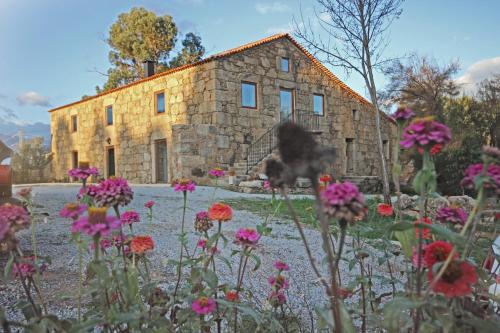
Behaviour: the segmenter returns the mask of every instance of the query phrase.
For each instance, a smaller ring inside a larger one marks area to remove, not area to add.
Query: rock
[[[418,196],[410,196],[406,194],[402,194],[400,198],[400,202],[401,208],[402,210],[413,209],[417,204]]]
[[[239,183],[239,187],[250,188],[261,188],[263,185],[263,181],[259,180],[252,180],[250,181],[242,181]]]
[[[296,182],[296,186],[300,188],[307,188],[311,187],[311,181],[309,179],[303,178],[298,178]]]

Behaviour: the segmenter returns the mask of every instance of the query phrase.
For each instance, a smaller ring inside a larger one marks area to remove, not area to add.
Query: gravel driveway
[[[33,187],[34,199],[39,214],[43,214],[46,221],[39,223],[37,231],[39,253],[52,257],[52,263],[44,276],[43,288],[48,296],[50,307],[63,316],[74,316],[75,310],[71,301],[60,302],[57,297],[74,291],[77,285],[77,252],[71,240],[69,221],[58,217],[59,209],[67,202],[73,201],[79,185],[42,185]],[[309,312],[326,300],[311,268],[298,233],[292,221],[283,220],[273,220],[270,225],[273,229],[271,235],[262,237],[256,250],[262,261],[262,266],[255,272],[248,270],[246,286],[253,291],[255,301],[263,304],[270,290],[266,279],[275,272],[272,266],[275,260],[279,259],[290,264],[290,288],[288,293],[290,306],[307,321]],[[174,192],[171,187],[154,185],[134,185],[134,201],[126,208],[138,211],[144,219],[133,227],[136,234],[147,234],[146,210],[143,203],[150,200],[156,201],[154,212],[155,217],[152,235],[155,242],[155,251],[149,256],[153,266],[154,278],[170,286],[174,280],[174,268],[165,264],[168,259],[177,259],[179,244],[177,239],[180,228],[182,212],[182,194]],[[192,229],[195,213],[201,210],[206,210],[213,198],[214,188],[199,186],[194,193],[188,194],[188,208],[186,218],[186,227]],[[245,227],[253,227],[262,222],[262,218],[247,211],[235,211],[233,220],[223,225],[226,236],[231,239],[238,228]],[[10,283],[0,287],[0,303],[12,315],[14,298],[20,293],[19,283]],[[323,257],[320,235],[315,229],[305,227],[305,232],[309,240],[313,251],[320,261]],[[216,200],[247,198],[271,198],[264,194],[246,194],[217,189],[215,196]],[[30,233],[26,230],[19,233],[22,249],[30,250]],[[234,283],[235,277],[224,265],[220,264],[221,279]],[[344,285],[350,278],[346,265],[342,265]],[[194,247],[198,238],[193,233],[189,238],[190,248]],[[389,290],[389,285],[377,285],[373,287],[379,291]],[[228,254],[236,245],[229,243],[224,251]],[[380,274],[386,275],[385,266],[380,268]],[[238,259],[236,255],[232,260],[236,268]]]

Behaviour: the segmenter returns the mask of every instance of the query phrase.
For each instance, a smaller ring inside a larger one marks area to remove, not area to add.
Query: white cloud
[[[293,24],[288,23],[288,24],[282,26],[270,27],[267,31],[268,34],[289,33],[293,32],[294,28],[292,25]]]
[[[274,2],[272,3],[258,3],[255,5],[255,9],[261,14],[266,14],[276,12],[284,12],[290,10],[289,6],[281,2]]]
[[[33,91],[29,91],[22,94],[17,97],[17,100],[19,104],[23,106],[27,105],[42,106],[46,107],[50,106],[50,103],[48,97],[42,96],[42,95],[38,93]]]
[[[495,58],[484,59],[470,65],[462,76],[458,77],[455,81],[465,92],[474,92],[477,83],[478,83],[485,79],[490,77],[495,74],[500,74],[500,56]]]

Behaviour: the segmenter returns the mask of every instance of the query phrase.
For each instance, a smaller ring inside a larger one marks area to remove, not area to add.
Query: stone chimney
[[[144,77],[146,78],[151,76],[155,74],[155,62],[151,60],[147,60],[143,62],[143,69]]]

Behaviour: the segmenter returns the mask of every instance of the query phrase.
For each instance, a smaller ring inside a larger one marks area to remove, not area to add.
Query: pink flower
[[[155,205],[155,201],[149,201],[145,203],[144,206],[146,208],[150,209]]]
[[[205,239],[200,239],[197,243],[197,247],[202,248],[200,249],[205,249],[207,244],[207,240]]]
[[[210,176],[218,178],[224,177],[225,173],[224,170],[223,170],[219,168],[216,168],[209,170],[209,172],[208,172]]]
[[[212,298],[204,297],[199,297],[199,298],[193,301],[191,307],[194,312],[200,315],[206,315],[210,314],[215,311],[216,307],[216,303],[215,302]]]
[[[399,107],[396,111],[391,117],[395,120],[399,122],[404,122],[409,119],[413,118],[415,115],[415,114],[412,109],[405,107]]]
[[[96,195],[99,188],[98,185],[94,185],[90,184],[91,185],[88,185],[84,188],[80,188],[79,192],[77,195],[77,199],[80,200],[86,195],[93,199]]]
[[[174,191],[179,192],[192,192],[194,191],[196,187],[194,182],[192,180],[182,178],[184,179],[174,180],[173,183],[174,187]]]
[[[349,182],[345,182],[343,183],[333,183],[328,185],[320,195],[324,210],[327,215],[340,221],[345,220],[343,221],[351,222],[355,220],[355,218],[363,215],[365,211],[365,201],[363,196],[359,191],[356,185]]]
[[[77,167],[79,168],[74,168],[69,170],[68,172],[68,176],[80,180],[85,180],[89,178],[91,176],[95,176],[99,175],[97,168],[93,167]]]
[[[88,216],[82,217],[78,220],[73,223],[71,230],[74,233],[84,233],[90,236],[97,236],[101,237],[109,235],[111,231],[120,227],[120,221],[116,218],[111,216],[107,216],[107,207],[101,207],[99,208],[95,207],[90,207],[88,210]]]
[[[495,191],[497,195],[500,195],[500,165],[494,164],[490,164],[487,169],[486,174],[487,178],[484,183],[484,187]],[[482,174],[484,166],[480,163],[476,164],[472,164],[465,170],[464,175],[465,175],[461,182],[462,187],[470,189],[474,189],[475,187],[476,178]]]
[[[267,190],[271,190],[271,188],[270,184],[268,180],[265,180],[263,183],[263,188]]]
[[[30,222],[30,217],[27,211],[22,207],[15,205],[8,204],[4,204],[0,206],[0,241],[2,241],[6,234],[13,234],[19,230],[27,228]]]
[[[96,203],[100,206],[114,207],[115,206],[126,206],[132,201],[133,197],[133,192],[128,183],[125,179],[117,177],[111,177],[99,183],[98,187],[96,191],[95,199]]]
[[[235,243],[242,245],[249,246],[255,246],[258,242],[261,236],[260,235],[255,229],[247,228],[240,228],[237,232],[235,236],[236,240],[235,239]]]
[[[268,282],[274,290],[288,289],[289,285],[289,283],[287,279],[282,275],[278,275],[275,277],[270,277],[268,280]]]
[[[457,207],[453,207],[449,206],[451,207],[444,207],[437,210],[436,215],[436,220],[442,222],[447,222],[455,224],[459,224],[463,225],[467,222],[468,214],[461,208]]]
[[[282,291],[272,291],[268,297],[268,300],[271,305],[276,308],[286,303],[286,297]]]
[[[437,144],[445,145],[451,142],[451,130],[445,125],[436,121],[434,121],[432,117],[426,117],[424,118],[418,118],[411,122],[410,125],[405,128],[402,136],[403,140],[399,143],[402,147],[408,149],[414,146],[425,148],[430,148]]]
[[[23,256],[20,263],[14,263],[12,269],[12,274],[17,278],[25,278],[32,277],[36,272],[36,265],[34,256]],[[47,267],[46,263],[42,263],[39,268],[39,272],[41,273],[45,271]]]
[[[289,269],[289,265],[281,261],[277,260],[274,264],[274,268],[275,268],[280,271],[288,271]]]
[[[120,218],[122,225],[130,225],[137,222],[140,222],[140,216],[136,211],[132,210],[131,210],[123,213]]]
[[[60,217],[67,218],[75,220],[81,215],[85,212],[88,207],[84,204],[72,203],[67,203],[61,210],[59,213]]]

